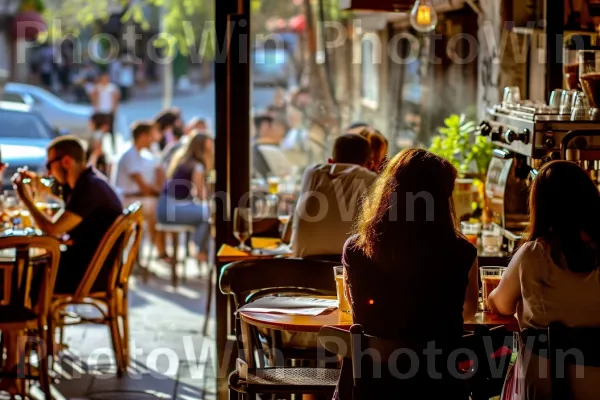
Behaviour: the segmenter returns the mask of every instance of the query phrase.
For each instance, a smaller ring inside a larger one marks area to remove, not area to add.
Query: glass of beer
[[[334,271],[334,276],[336,284],[336,290],[338,302],[338,307],[340,311],[347,314],[351,314],[351,308],[349,303],[345,295],[345,291],[346,285],[344,277],[344,266],[336,266],[338,267],[333,267]]]
[[[482,289],[483,307],[484,311],[489,312],[490,310],[487,301],[489,295],[499,284],[501,280],[503,274],[507,269],[504,267],[481,267],[480,271],[482,283]]]
[[[461,222],[461,230],[469,242],[471,242],[474,246],[478,246],[477,245],[478,238],[481,230],[481,223]]]
[[[279,189],[280,181],[279,177],[273,176],[272,176],[267,179],[268,186],[268,190],[270,194],[275,195],[279,193]]]

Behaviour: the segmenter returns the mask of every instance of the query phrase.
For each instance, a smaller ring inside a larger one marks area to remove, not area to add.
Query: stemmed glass
[[[236,208],[234,211],[233,232],[235,237],[237,238],[240,243],[238,247],[239,250],[247,252],[251,251],[251,248],[244,244],[251,237],[253,232],[252,227],[252,212],[251,208]]]

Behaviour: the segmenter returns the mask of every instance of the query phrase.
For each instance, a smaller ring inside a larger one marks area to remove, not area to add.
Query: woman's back
[[[410,365],[396,366],[402,370],[407,367],[416,374],[409,379],[399,379],[394,375],[387,374],[388,365],[382,365],[382,379],[374,379],[368,386],[374,398],[394,398],[404,396],[408,398],[429,398],[466,399],[465,389],[460,381],[453,379],[447,367],[448,363],[443,356],[448,356],[453,346],[463,333],[463,320],[462,315],[468,281],[469,272],[476,258],[476,249],[464,239],[458,237],[444,242],[429,241],[428,248],[419,249],[398,242],[399,247],[406,246],[405,256],[401,257],[402,251],[395,251],[400,257],[377,261],[370,259],[359,249],[355,248],[356,236],[352,236],[345,245],[343,262],[346,269],[353,311],[354,322],[363,326],[366,334],[385,339],[405,340],[423,345],[423,349],[413,349],[419,358],[417,364],[411,359]],[[351,373],[344,364],[337,396],[340,400],[350,399]],[[442,350],[433,363],[424,351],[430,341],[435,341],[435,350]],[[428,374],[432,367],[439,375],[436,379]],[[411,258],[408,253],[420,255]],[[389,393],[399,393],[393,397]]]
[[[355,236],[346,243],[343,260],[347,271],[355,321],[363,326],[367,334],[383,338],[398,339],[408,335],[426,340],[454,340],[463,334],[462,315],[469,272],[477,255],[476,249],[464,239],[458,237],[441,243],[431,240],[426,248],[416,249],[412,246],[408,246],[405,253],[416,254],[410,257],[395,249],[394,253],[400,255],[395,261],[391,255],[380,261],[373,260],[365,256],[360,249],[354,248]],[[407,244],[397,243],[401,247]]]
[[[522,295],[522,306],[518,310],[518,316],[522,328],[546,328],[551,322],[561,322],[570,327],[600,327],[600,273],[598,269],[588,273],[576,273],[555,263],[551,255],[551,245],[547,240],[539,239],[523,245],[512,261],[519,264]],[[600,391],[600,369],[586,367],[584,373],[585,379],[574,379],[575,371],[574,366],[568,374],[572,375],[571,388],[574,393],[574,399],[597,399]],[[550,392],[549,379],[540,379],[540,360],[533,355],[526,367],[525,380],[527,399],[535,399],[549,398]]]

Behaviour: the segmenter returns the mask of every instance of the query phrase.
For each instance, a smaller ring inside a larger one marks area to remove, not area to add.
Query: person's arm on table
[[[469,271],[468,281],[463,308],[463,319],[468,320],[473,318],[477,312],[479,299],[479,284],[478,278],[479,270],[478,261],[476,257],[475,260]]]
[[[524,245],[515,255],[504,273],[498,287],[489,294],[487,302],[491,312],[502,315],[511,316],[516,313],[518,303],[522,296],[520,278],[520,271],[523,255],[529,250]]]

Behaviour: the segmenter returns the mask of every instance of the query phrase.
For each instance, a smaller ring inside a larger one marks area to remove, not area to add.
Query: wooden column
[[[249,127],[250,97],[250,79],[249,56],[250,31],[249,0],[220,0],[215,2],[217,49],[215,64],[216,138],[215,144],[216,174],[216,249],[220,248],[222,244],[234,242],[232,233],[231,218],[234,209],[246,198],[250,188],[250,131]],[[217,399],[228,399],[227,380],[228,374],[233,368],[237,352],[235,344],[231,342],[231,312],[228,298],[221,294],[218,285],[218,277],[223,266],[217,263],[216,301]]]

